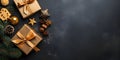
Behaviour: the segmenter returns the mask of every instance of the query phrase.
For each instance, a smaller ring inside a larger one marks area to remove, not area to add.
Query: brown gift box
[[[25,13],[24,15],[24,8],[25,4],[23,7],[18,7],[18,3],[25,1],[26,0],[14,0],[14,2],[17,7],[23,18],[26,18],[40,10],[41,8],[37,0],[34,1],[33,3],[29,4],[28,5],[30,9],[31,12],[30,13],[26,15]]]
[[[30,31],[32,30],[35,36],[35,38],[31,40],[28,40],[35,45],[35,46],[39,44],[38,43],[42,41],[42,37],[38,35],[35,31],[26,24],[17,32],[18,33],[19,32],[24,36],[26,36],[29,32]],[[28,54],[32,51],[33,48],[29,46],[25,41],[24,43],[16,44],[15,45],[27,55]],[[12,41],[16,39],[20,39],[19,38],[17,35],[18,34],[15,34],[15,35],[12,39]]]

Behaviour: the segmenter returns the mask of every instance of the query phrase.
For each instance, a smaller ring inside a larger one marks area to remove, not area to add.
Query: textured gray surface
[[[33,50],[29,55],[21,57],[20,60],[120,60],[120,19],[120,0],[38,0],[41,5],[43,9],[48,8],[51,15],[50,19],[53,21],[53,25],[49,28],[50,36],[46,38],[44,38],[43,42],[38,45],[41,49],[41,51],[36,53]],[[18,24],[16,27],[16,31],[21,28],[23,24],[28,22],[28,19],[24,20],[21,17],[17,9],[14,11],[16,12],[15,15],[19,16],[20,20],[19,26]],[[34,17],[37,18],[38,23],[33,27],[39,34],[38,28],[39,24],[39,13],[37,13],[30,17]],[[11,4],[16,8],[12,0],[11,0]]]

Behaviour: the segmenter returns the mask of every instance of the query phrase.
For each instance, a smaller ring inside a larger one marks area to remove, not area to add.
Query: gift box
[[[41,8],[37,0],[14,0],[14,2],[18,9],[23,18],[26,18],[40,10]]]
[[[36,47],[38,44],[39,43],[42,41],[42,37],[39,35],[31,28],[26,24],[12,37],[14,38],[11,39],[14,44],[27,55],[28,54],[34,49],[35,51],[39,51],[40,49]]]

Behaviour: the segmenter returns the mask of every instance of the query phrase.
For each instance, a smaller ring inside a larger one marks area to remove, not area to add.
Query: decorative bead
[[[44,32],[46,30],[44,28],[40,27],[40,32]]]
[[[43,24],[42,23],[42,27],[46,29],[47,29],[47,25]]]
[[[46,23],[44,23],[48,26],[50,26],[52,24],[51,20],[46,20]]]
[[[43,35],[48,36],[48,32],[46,30],[44,33],[43,31]]]

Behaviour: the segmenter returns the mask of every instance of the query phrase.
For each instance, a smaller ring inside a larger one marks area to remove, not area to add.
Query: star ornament
[[[48,9],[44,9],[46,10],[41,10],[41,17],[45,18],[50,16],[49,12],[48,14]]]
[[[33,19],[28,19],[30,20],[29,23],[30,24],[33,26],[36,22],[37,23],[35,20],[35,18],[31,18]]]

